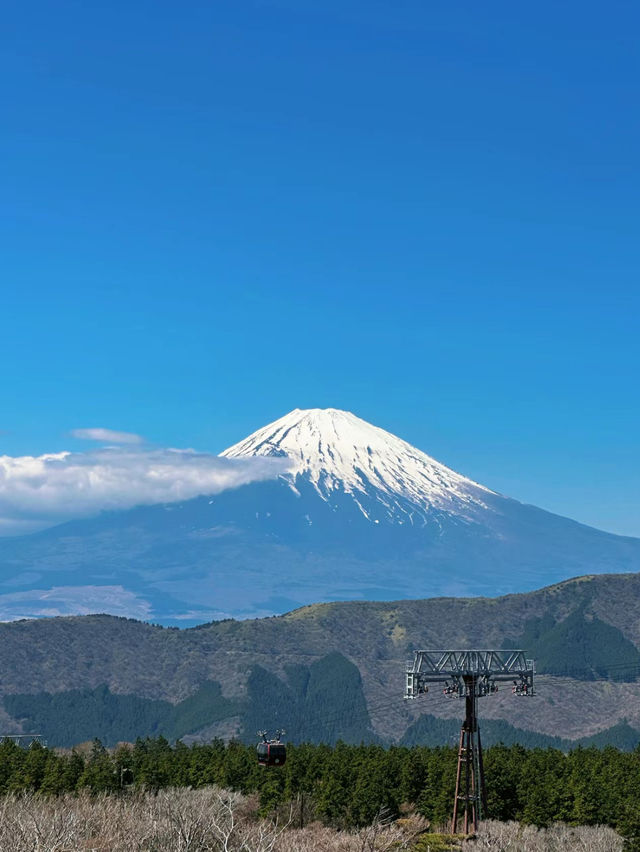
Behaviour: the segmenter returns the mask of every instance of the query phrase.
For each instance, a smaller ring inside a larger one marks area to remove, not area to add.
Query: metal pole
[[[472,792],[475,786],[473,777],[474,773],[473,751],[474,731],[475,678],[471,676],[464,679],[467,691],[465,702],[465,709],[466,713],[465,724],[467,733],[466,768],[465,823],[465,834],[468,834],[469,826],[469,816],[475,823],[475,813],[472,802]]]
[[[488,811],[487,799],[482,749],[480,731],[480,727],[478,723],[477,735],[478,761],[479,793],[479,799],[482,809],[482,815],[486,818]]]
[[[470,789],[470,775],[472,771],[472,767],[470,759],[470,739],[471,741],[470,731],[466,727],[465,734],[465,742],[466,746],[465,751],[465,786],[464,809],[464,835],[468,834],[469,820],[469,807],[470,799],[469,795]]]
[[[461,728],[459,744],[453,816],[450,833],[455,834],[457,830],[459,803],[463,802],[464,814],[464,833],[468,835],[470,827],[476,832],[483,807],[486,811],[486,798],[481,747],[477,717],[477,696],[478,684],[476,675],[464,675],[465,691],[465,718]],[[460,790],[464,765],[464,793]]]
[[[477,677],[474,677],[471,682],[472,696],[472,729],[471,733],[472,747],[473,796],[472,805],[473,832],[477,832],[479,817],[479,781],[477,767],[478,754],[477,749],[478,729],[477,710],[478,688]]]
[[[464,748],[464,723],[461,728],[458,753],[457,766],[456,781],[454,799],[454,806],[451,830],[451,834],[456,834],[457,830],[458,810],[458,804],[460,796],[460,785],[462,765],[462,759]]]

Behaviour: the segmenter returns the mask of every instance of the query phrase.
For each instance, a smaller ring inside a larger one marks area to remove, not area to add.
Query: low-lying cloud
[[[71,435],[77,439],[111,443],[112,444],[141,444],[145,441],[141,436],[134,433],[113,430],[96,426],[95,428],[81,428],[72,430]]]
[[[140,596],[118,585],[106,586],[89,585],[85,586],[60,586],[47,589],[36,589],[5,594],[0,594],[0,621],[9,621],[27,618],[52,617],[72,615],[86,615],[94,613],[102,613],[143,620],[148,620],[152,615],[152,608],[150,603]]]
[[[215,495],[225,490],[256,481],[274,478],[287,469],[287,459],[263,458],[229,459],[190,450],[164,449],[146,449],[135,447],[110,447],[81,453],[65,452],[35,456],[0,456],[0,535],[13,535],[40,529],[70,519],[94,515],[103,510],[125,509],[140,505],[177,502],[203,495]]]

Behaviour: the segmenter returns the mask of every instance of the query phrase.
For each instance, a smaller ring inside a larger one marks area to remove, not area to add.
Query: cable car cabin
[[[270,766],[283,766],[286,760],[286,745],[280,742],[274,742],[264,741],[257,744],[257,755],[259,765],[267,767]]]

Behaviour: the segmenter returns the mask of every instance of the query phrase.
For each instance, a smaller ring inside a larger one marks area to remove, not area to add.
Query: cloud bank
[[[119,447],[98,449],[82,453],[63,452],[38,456],[0,456],[0,535],[14,535],[39,529],[70,519],[98,514],[102,510],[126,509],[138,505],[177,502],[203,495],[211,495],[251,482],[274,478],[286,469],[288,460],[264,458],[234,460],[189,450]]]

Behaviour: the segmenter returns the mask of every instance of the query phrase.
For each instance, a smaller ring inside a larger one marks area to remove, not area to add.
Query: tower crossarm
[[[429,683],[446,683],[448,692],[463,695],[473,683],[477,696],[482,696],[496,691],[498,682],[512,682],[513,692],[519,695],[532,695],[535,667],[532,660],[527,660],[523,650],[495,649],[438,649],[415,651],[413,660],[407,661],[405,698],[413,698],[427,691]]]

